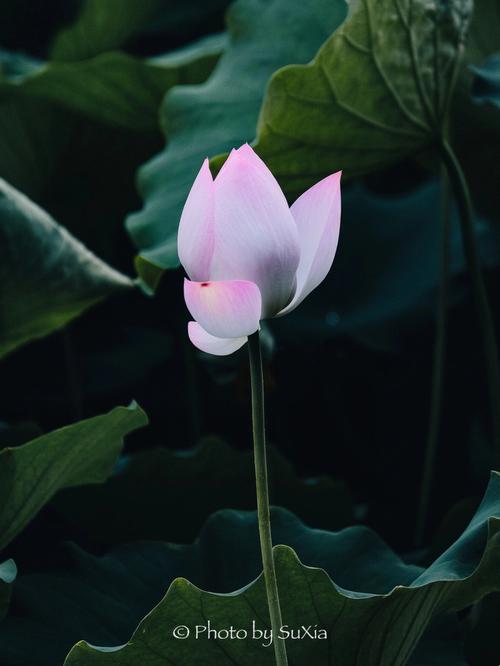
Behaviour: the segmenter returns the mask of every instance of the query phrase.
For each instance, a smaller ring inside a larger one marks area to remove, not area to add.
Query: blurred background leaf
[[[227,506],[228,498],[233,509],[253,509],[255,505],[255,485],[252,452],[236,451],[218,439],[206,439],[196,449],[185,451],[173,451],[163,448],[155,448],[122,459],[116,474],[105,484],[99,487],[73,489],[58,494],[51,505],[81,535],[86,534],[89,540],[105,547],[136,540],[166,539],[184,544],[193,540],[210,514]],[[338,529],[353,522],[353,509],[350,495],[345,485],[327,477],[299,479],[290,464],[272,448],[269,455],[271,503],[286,506],[304,520],[326,529]],[[172,510],[180,506],[183,510]]]
[[[14,537],[18,535],[40,510],[53,496],[60,489],[86,483],[102,483],[110,474],[123,445],[123,437],[128,433],[147,424],[147,416],[135,403],[128,407],[118,407],[107,414],[73,424],[42,436],[21,446],[0,450],[0,550],[4,549]]]
[[[229,0],[212,0],[208,3],[201,0],[186,0],[180,4],[172,0],[107,0],[103,3],[99,0],[83,0],[79,3],[80,11],[75,21],[57,34],[51,49],[51,56],[53,60],[73,61],[91,58],[103,52],[133,45],[145,34],[158,33],[165,42],[182,34],[186,42],[191,36],[191,32],[198,27],[210,25],[229,4]]]
[[[44,211],[4,181],[0,180],[0,242],[2,249],[0,289],[0,356],[7,354],[17,347],[35,338],[43,336],[63,326],[90,306],[115,292],[132,289],[133,283],[129,278],[113,269],[90,252]]]
[[[57,0],[24,2],[10,4],[0,30],[2,53],[0,93],[0,175],[51,213],[75,235],[103,258],[125,271],[132,269],[133,250],[125,238],[122,223],[125,213],[140,204],[133,184],[136,168],[162,146],[158,120],[158,106],[166,90],[176,83],[196,83],[204,80],[213,67],[224,44],[225,36],[220,34],[227,0],[205,3],[188,0],[180,6],[169,1],[122,4],[78,1],[67,3],[64,12]],[[57,61],[50,62],[49,44],[56,39]],[[124,53],[110,52],[109,48],[124,49]],[[34,43],[32,28],[41,39]],[[64,45],[72,51],[64,56]]]
[[[225,41],[224,35],[215,35],[187,48],[166,55],[145,60],[116,51],[102,54],[90,59],[74,63],[40,62],[21,58],[8,52],[0,52],[0,70],[4,75],[0,82],[0,99],[16,101],[16,95],[49,101],[63,108],[69,108],[81,114],[102,122],[136,131],[156,131],[158,124],[158,107],[165,92],[174,85],[202,83],[211,72],[222,51]]]

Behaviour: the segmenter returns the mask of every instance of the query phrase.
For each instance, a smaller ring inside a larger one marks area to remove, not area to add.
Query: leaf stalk
[[[434,353],[428,435],[426,445],[417,518],[415,542],[416,547],[422,547],[427,522],[434,475],[435,462],[441,423],[441,414],[443,398],[444,378],[444,371],[446,354],[447,310],[449,273],[450,269],[450,212],[449,208],[450,198],[449,184],[446,168],[442,164],[441,171],[441,221],[439,275],[439,282],[436,312],[436,334],[434,346]]]

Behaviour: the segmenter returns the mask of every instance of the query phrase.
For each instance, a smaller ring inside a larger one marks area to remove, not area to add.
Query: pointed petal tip
[[[221,175],[229,168],[233,168],[235,159],[238,155],[237,156],[238,151],[236,148],[232,148],[224,162],[215,177],[214,183],[218,184],[221,179]]]
[[[325,187],[329,187],[332,185],[336,186],[340,185],[340,183],[342,176],[342,171],[337,171],[327,176],[316,183],[309,188],[306,192]]]
[[[213,179],[212,174],[210,168],[210,159],[207,155],[207,157],[205,157],[202,163],[200,170],[201,171],[207,172],[207,176],[208,174],[213,181]]]
[[[265,163],[248,143],[244,143],[238,149],[233,147],[218,173],[215,180],[222,180],[220,177],[222,173],[230,172],[244,174],[253,169],[264,177],[273,181],[278,188],[279,186],[271,172]]]
[[[245,161],[259,168],[259,169],[263,169],[267,172],[271,173],[267,165],[261,157],[257,153],[250,144],[246,142],[239,147],[236,151],[237,154],[240,158],[244,158]]]
[[[238,153],[255,156],[256,154],[255,152],[248,142],[246,142],[240,146],[237,150]]]

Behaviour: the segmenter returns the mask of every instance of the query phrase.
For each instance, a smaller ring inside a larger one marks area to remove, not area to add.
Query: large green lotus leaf
[[[207,439],[194,449],[187,451],[176,451],[160,448],[132,455],[122,460],[117,473],[101,486],[89,488],[81,487],[68,490],[55,497],[52,505],[79,534],[86,533],[92,541],[108,546],[140,539],[156,539],[187,543],[193,540],[210,514],[228,506],[238,509],[255,509],[255,479],[252,453],[237,451],[218,439]],[[353,511],[351,498],[344,484],[326,477],[303,480],[299,479],[291,465],[275,450],[271,448],[269,456],[271,497],[273,503],[287,507],[305,521],[326,529],[338,529],[352,523]],[[195,488],[197,492],[186,492],[186,488]],[[171,507],[183,507],[178,512]]]
[[[360,0],[347,20],[321,48],[311,64],[283,68],[272,76],[260,114],[256,148],[288,193],[295,196],[324,176],[340,169],[348,176],[364,174],[423,150],[433,143],[445,120],[454,77],[453,72],[464,43],[472,7],[472,0],[448,0],[444,2],[403,0]]]
[[[65,229],[59,225],[43,210],[0,178],[0,356],[7,354],[19,346],[62,327],[93,304],[114,293],[133,288],[133,283],[128,277],[115,270],[94,255]]]
[[[228,11],[229,46],[212,75],[204,85],[176,87],[166,97],[162,111],[162,123],[169,141],[164,150],[142,168],[139,174],[139,188],[144,201],[144,209],[128,217],[127,228],[142,257],[138,262],[138,269],[145,280],[154,283],[154,269],[148,268],[145,260],[159,268],[177,267],[176,233],[183,204],[204,157],[220,153],[253,138],[259,110],[267,80],[276,69],[291,62],[307,62],[315,53],[321,44],[345,17],[347,4],[342,0],[271,0],[263,4],[260,0],[240,0]]]
[[[0,563],[0,620],[2,620],[7,611],[11,594],[11,587],[17,575],[17,569],[13,560],[8,560]]]
[[[500,52],[488,58],[482,66],[472,68],[475,75],[473,92],[475,100],[479,102],[486,102],[500,108]]]
[[[298,309],[286,317],[273,320],[271,326],[281,339],[287,338],[292,342],[297,339],[327,338],[345,335],[354,336],[368,344],[388,348],[400,346],[408,329],[413,331],[417,321],[433,321],[439,270],[440,226],[440,187],[438,182],[431,181],[421,184],[409,193],[394,195],[376,193],[357,182],[344,187],[342,207],[343,215],[340,242],[331,272],[320,287],[313,292]],[[451,217],[450,252],[450,301],[456,304],[464,295],[463,275],[465,268],[457,211],[453,206]],[[477,219],[475,227],[483,265],[492,269],[500,265],[498,234],[485,221]]]
[[[177,84],[195,84],[203,82],[211,72],[222,51],[225,41],[225,35],[215,35],[190,46],[160,57],[144,60],[117,51],[105,53],[84,61],[66,63],[62,62],[42,63],[7,52],[0,52],[0,100],[16,100],[16,95],[24,95],[50,101],[102,122],[137,131],[155,131],[158,125],[158,110],[162,97],[168,89]]]
[[[194,545],[184,546],[151,542],[121,546],[103,557],[95,557],[72,545],[56,555],[58,564],[43,572],[22,575],[13,586],[13,597],[8,617],[0,627],[0,659],[3,666],[20,666],[29,661],[30,666],[54,666],[61,664],[67,651],[76,640],[83,638],[94,644],[123,644],[144,615],[159,602],[172,581],[181,576],[199,587],[219,593],[227,593],[244,586],[260,574],[260,557],[256,513],[225,510],[210,516]],[[422,572],[420,568],[406,564],[397,557],[376,534],[366,528],[356,527],[333,533],[310,529],[285,509],[274,508],[272,512],[273,535],[276,543],[288,543],[306,564],[323,569],[346,589],[369,590],[379,594],[389,593],[396,585],[408,585]],[[432,629],[427,640],[423,641],[418,652],[429,659],[411,663],[430,665],[429,651],[450,649],[449,633],[455,629],[454,623],[446,619]],[[38,637],[36,655],[25,636]],[[306,594],[301,600],[305,605],[306,616],[311,612]],[[461,643],[453,636],[453,652],[457,653]],[[165,637],[172,630],[168,622],[164,627]],[[257,606],[255,619],[263,619]],[[218,663],[206,660],[205,664]],[[458,661],[448,663],[458,666]]]
[[[331,576],[322,564],[316,569],[301,563],[291,547],[283,545],[274,547],[284,624],[294,628],[311,625],[328,630],[328,640],[289,640],[288,647],[291,663],[354,666],[404,666],[433,617],[461,609],[500,589],[500,474],[494,473],[482,504],[462,536],[425,571],[403,564],[367,529],[354,527],[333,535],[320,532],[321,552],[330,543],[339,559],[330,558]],[[250,628],[254,620],[258,629],[269,625],[263,580],[261,575],[257,580],[230,594],[207,592],[184,578],[175,579],[164,598],[142,621],[127,644],[112,648],[99,648],[81,640],[66,658],[66,666],[104,664],[124,666],[145,662],[153,666],[167,663],[196,665],[227,664],[246,666],[257,663],[261,666],[274,664],[273,652],[255,640],[207,640],[205,634],[196,639],[194,630],[186,640],[176,640],[172,632],[176,626],[185,625],[192,629],[210,620],[213,628]]]
[[[122,47],[145,32],[162,32],[174,36],[188,23],[201,29],[211,16],[219,14],[227,5],[230,0],[186,0],[181,3],[170,0],[119,0],[84,0],[79,15],[73,23],[60,31],[53,42],[51,56],[53,60],[73,61],[88,59],[101,53]]]
[[[41,436],[23,445],[0,450],[0,551],[19,534],[40,510],[60,489],[83,484],[102,483],[110,475],[122,447],[124,435],[148,423],[146,415],[135,403],[128,407],[117,407],[108,413],[72,424]]]

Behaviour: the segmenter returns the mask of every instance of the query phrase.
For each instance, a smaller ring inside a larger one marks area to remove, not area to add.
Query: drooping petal
[[[221,338],[213,336],[204,330],[197,322],[192,321],[188,323],[188,335],[193,345],[202,351],[213,355],[222,356],[228,355],[233,353],[243,346],[247,340],[247,337],[229,338]]]
[[[297,272],[297,285],[295,294],[288,306],[284,308],[280,314],[285,314],[294,309],[314,289],[324,280],[332,265],[335,255],[338,242],[340,227],[341,202],[340,185],[341,172],[337,172],[318,182],[298,198],[291,207],[291,211],[297,224],[301,252],[299,266]]]
[[[295,285],[295,277],[300,255],[297,228],[285,198],[276,180],[264,163],[257,157],[249,146],[245,146],[231,153],[214,182],[215,200],[215,242],[210,271],[210,280],[229,280],[244,279],[256,283],[261,291],[263,306],[263,317],[273,316],[290,301]]]
[[[209,166],[208,158],[205,160],[193,184],[183,209],[178,232],[178,252],[181,263],[191,279],[196,280],[204,280],[209,278],[209,269],[214,247],[214,185]]]
[[[236,338],[249,335],[258,330],[261,316],[262,303],[259,289],[255,283],[246,280],[195,282],[184,279],[184,295],[186,304],[193,318],[211,335],[221,338]]]

